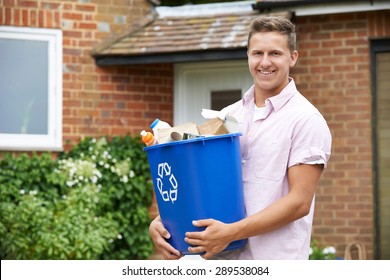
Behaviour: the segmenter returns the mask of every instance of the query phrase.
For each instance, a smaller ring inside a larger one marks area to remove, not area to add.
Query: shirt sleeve
[[[327,164],[331,153],[331,142],[332,142],[330,130],[324,118],[318,113],[306,117],[299,121],[294,128],[289,160],[288,167],[290,167],[299,164],[323,164],[325,169],[327,168]]]

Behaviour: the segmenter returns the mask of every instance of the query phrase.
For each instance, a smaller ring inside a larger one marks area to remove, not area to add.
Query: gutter
[[[344,3],[346,2],[352,4],[352,3],[361,2],[368,2],[372,5],[374,1],[375,0],[348,0],[344,1],[336,0],[295,0],[297,1],[291,0],[293,1],[258,1],[254,4],[252,4],[252,8],[255,10],[259,10],[260,11],[265,9],[280,8],[284,8],[301,6],[314,5],[312,4],[322,5],[334,3]]]
[[[116,55],[94,56],[96,65],[102,67],[116,65],[137,65],[142,64],[165,63],[197,62],[200,61],[214,61],[227,60],[246,59],[247,57],[246,48],[239,48],[237,49],[230,49],[202,50],[198,50],[186,52],[168,53],[149,54],[129,55]]]
[[[362,12],[382,10],[390,10],[390,1],[382,0],[326,0],[295,0],[288,1],[259,1],[251,6],[253,9],[261,13],[276,12],[288,9],[296,15],[294,16],[308,16],[328,14],[333,14],[357,12]]]

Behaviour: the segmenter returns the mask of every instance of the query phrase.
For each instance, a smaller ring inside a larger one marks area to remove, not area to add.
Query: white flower
[[[74,167],[71,167],[69,174],[70,172],[70,176],[74,177],[72,176],[77,172],[77,168],[73,166]]]
[[[102,178],[102,175],[100,171],[96,169],[93,171],[93,174],[98,178]]]
[[[23,189],[21,189],[20,192],[21,195],[24,195],[25,194],[25,190]]]
[[[336,249],[332,246],[327,246],[329,247],[325,247],[322,252],[324,253],[322,254],[334,254],[336,253]]]
[[[118,234],[117,237],[117,239],[122,239],[123,238],[121,234]]]
[[[91,179],[92,183],[96,183],[98,181],[98,177],[97,176],[93,176]]]
[[[66,184],[68,187],[72,187],[75,183],[74,181],[67,181]]]
[[[129,174],[130,178],[134,178],[135,174],[136,173],[132,170],[131,169]]]
[[[30,192],[29,190],[29,195],[35,195],[39,192],[35,190],[31,190]]]

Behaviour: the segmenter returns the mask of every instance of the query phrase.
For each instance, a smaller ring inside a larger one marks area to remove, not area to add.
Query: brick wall
[[[0,25],[37,27],[44,28],[54,28],[63,30],[63,139],[66,150],[83,136],[117,135],[134,134],[147,127],[157,117],[170,121],[173,117],[173,66],[169,64],[98,68],[90,54],[93,47],[105,40],[111,40],[125,31],[136,27],[150,18],[151,8],[147,2],[142,0],[131,1],[123,0],[35,1],[3,0],[0,9]]]
[[[369,43],[371,38],[390,36],[390,30],[385,28],[390,26],[390,12],[379,12],[344,14],[297,18],[299,59],[298,64],[293,74],[302,93],[318,107],[328,121],[333,137],[333,146],[331,159],[327,170],[323,177],[317,192],[317,199],[313,235],[321,244],[329,244],[336,245],[339,256],[343,253],[346,243],[356,240],[363,241],[367,247],[369,258],[373,258],[374,228],[374,217],[372,173],[372,111],[371,88],[370,55]]]

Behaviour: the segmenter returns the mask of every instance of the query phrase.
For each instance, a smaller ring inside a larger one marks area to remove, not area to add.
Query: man
[[[250,72],[254,80],[254,84],[244,95],[243,99],[227,107],[223,110],[236,118],[241,126],[242,136],[240,140],[241,146],[245,206],[248,217],[240,221],[228,224],[212,219],[194,221],[194,226],[207,228],[202,232],[187,232],[185,240],[190,245],[189,252],[202,254],[205,259],[308,259],[314,208],[314,199],[317,184],[330,156],[331,144],[331,135],[325,120],[317,109],[303,96],[297,90],[293,79],[289,77],[289,70],[297,63],[297,58],[295,26],[287,19],[272,17],[259,17],[252,22],[248,36],[248,63]],[[180,253],[165,241],[169,234],[158,217],[151,223],[150,233],[157,248],[167,260],[180,258]],[[231,241],[248,238],[248,245],[244,248],[231,251],[223,251]]]

